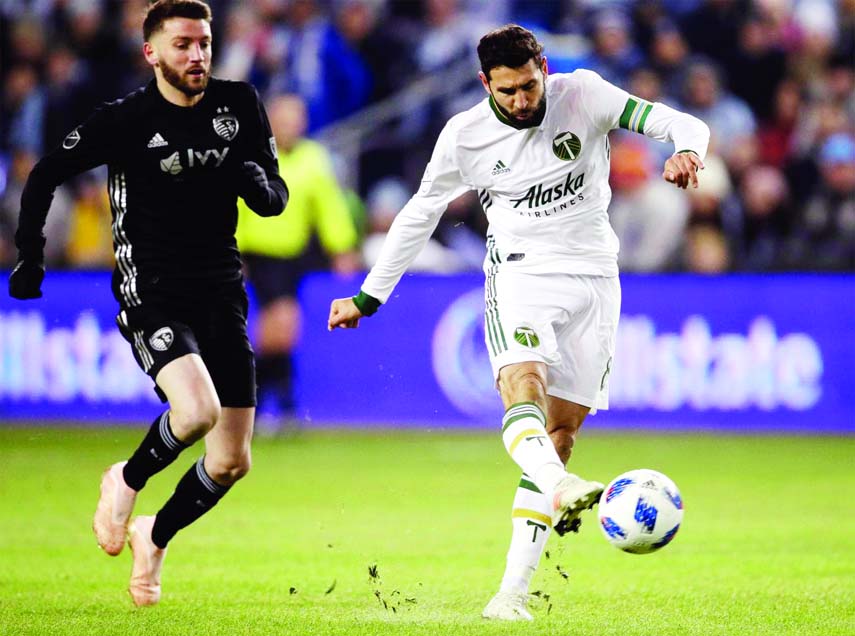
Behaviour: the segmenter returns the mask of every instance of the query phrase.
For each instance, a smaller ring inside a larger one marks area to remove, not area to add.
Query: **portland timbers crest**
[[[573,133],[565,130],[554,137],[552,144],[552,148],[555,155],[560,159],[566,161],[573,161],[578,157],[581,151],[581,140]]]
[[[524,346],[532,348],[539,346],[540,340],[533,328],[526,326],[520,326],[515,329],[514,338],[518,343]]]
[[[214,129],[218,135],[228,141],[232,141],[237,135],[239,128],[239,123],[236,117],[230,113],[228,107],[217,108],[217,114],[212,121]]]

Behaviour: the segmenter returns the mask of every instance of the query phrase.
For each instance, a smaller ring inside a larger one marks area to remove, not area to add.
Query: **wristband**
[[[371,316],[377,311],[381,304],[380,301],[361,290],[357,293],[359,294],[353,297],[353,301],[357,308],[361,312],[363,316]]]

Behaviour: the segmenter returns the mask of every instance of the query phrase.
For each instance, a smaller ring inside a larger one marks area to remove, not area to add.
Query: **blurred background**
[[[613,132],[610,217],[620,240],[625,299],[612,387],[613,410],[597,424],[854,431],[855,411],[855,0],[637,0],[422,0],[213,0],[214,75],[255,84],[267,106],[292,199],[284,218],[265,224],[242,211],[238,235],[256,304],[251,323],[259,367],[261,424],[275,430],[285,422],[493,426],[501,407],[491,385],[483,338],[481,276],[486,221],[474,192],[455,201],[388,306],[356,333],[326,335],[325,324],[330,298],[357,292],[362,272],[373,264],[391,221],[416,187],[440,129],[450,116],[484,99],[474,47],[485,31],[511,21],[533,29],[544,44],[551,73],[589,68],[645,100],[659,101],[702,118],[713,134],[699,189],[680,192],[660,180],[662,162],[674,149],[637,135]],[[43,301],[24,304],[0,299],[0,416],[8,418],[148,421],[154,395],[115,328],[107,273],[112,266],[110,207],[103,168],[81,176],[58,189],[46,226],[48,277]],[[120,97],[152,78],[141,54],[143,0],[0,0],[0,263],[7,272],[15,263],[13,237],[22,187],[32,165],[102,102]]]

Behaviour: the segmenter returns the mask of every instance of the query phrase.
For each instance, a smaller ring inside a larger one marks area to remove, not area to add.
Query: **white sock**
[[[551,504],[525,473],[523,475],[515,495],[512,512],[512,535],[507,557],[506,567],[500,588],[500,592],[510,592],[527,593],[530,581],[537,567],[551,530]]]
[[[566,474],[564,467],[545,428],[546,418],[542,410],[533,401],[513,404],[505,413],[503,420],[503,441],[508,452],[524,473],[531,476],[535,485],[549,499],[556,485]]]

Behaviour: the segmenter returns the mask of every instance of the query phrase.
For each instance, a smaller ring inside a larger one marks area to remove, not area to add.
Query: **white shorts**
[[[621,299],[620,283],[618,277],[602,277],[554,273],[544,274],[523,273],[499,266],[488,269],[485,285],[485,336],[494,378],[498,381],[499,371],[506,365],[530,361],[540,361],[547,364],[547,393],[558,398],[574,402],[591,408],[591,413],[608,408],[608,380],[614,351]]]

